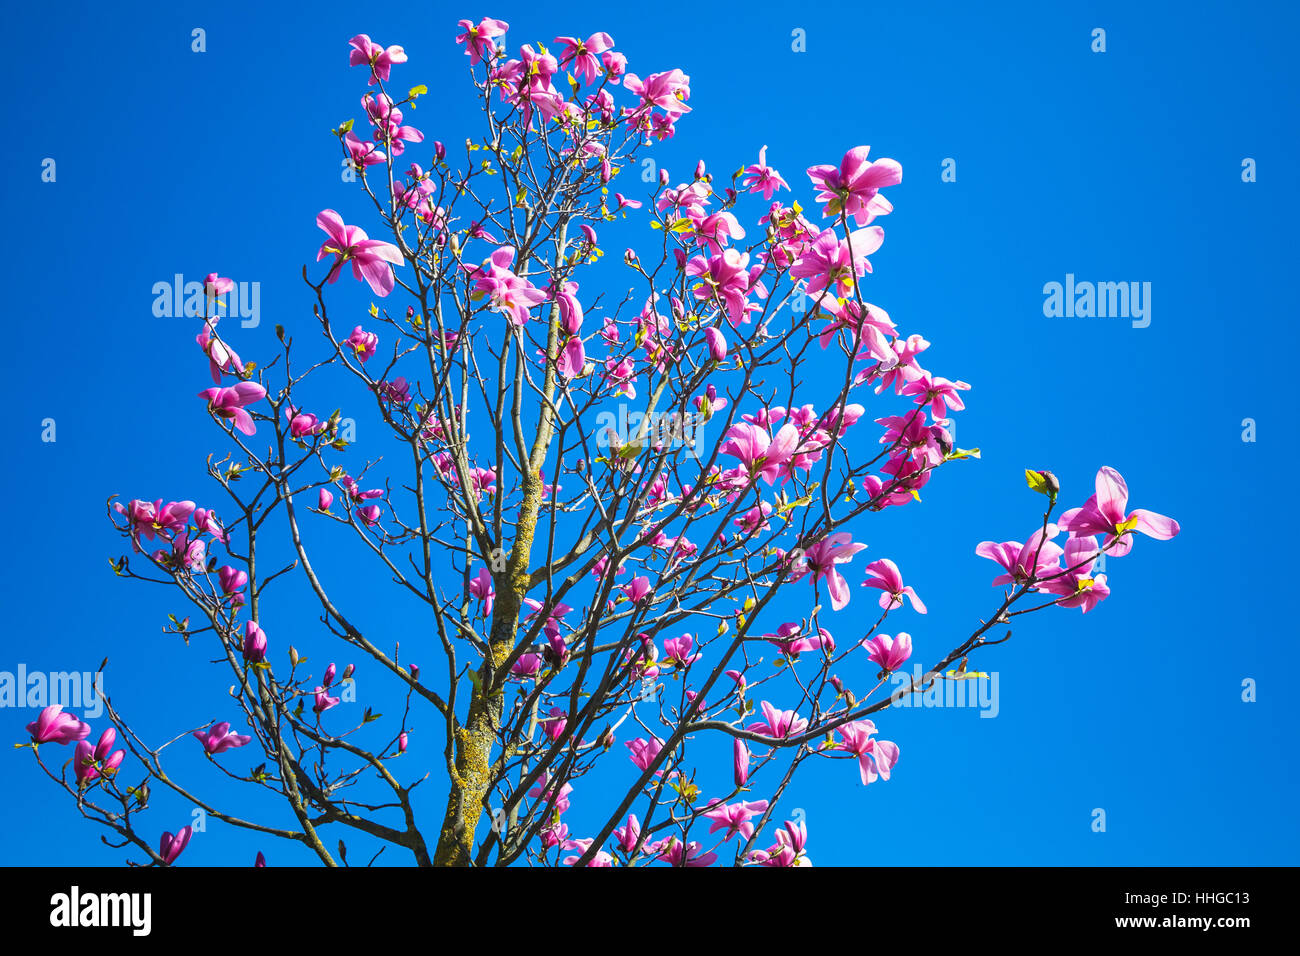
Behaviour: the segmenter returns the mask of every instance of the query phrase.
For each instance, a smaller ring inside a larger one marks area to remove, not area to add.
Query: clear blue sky
[[[805,169],[863,143],[905,167],[867,297],[935,344],[926,367],[972,383],[958,443],[983,448],[983,460],[946,468],[926,490],[924,506],[875,516],[869,558],[893,557],[930,606],[929,616],[901,615],[923,659],[952,647],[992,606],[991,565],[972,554],[977,541],[1024,536],[1041,501],[1023,488],[1024,467],[1054,469],[1067,505],[1083,503],[1098,465],[1114,465],[1128,480],[1134,504],[1177,517],[1183,533],[1169,544],[1140,539],[1131,556],[1109,564],[1112,597],[1086,617],[1073,610],[1032,616],[976,664],[999,673],[999,716],[981,720],[974,709],[915,709],[879,714],[880,735],[903,747],[893,780],[863,788],[843,763],[816,768],[792,787],[782,809],[804,811],[817,864],[1296,864],[1297,857],[1293,584],[1283,522],[1297,460],[1288,362],[1298,346],[1292,289],[1297,190],[1295,8],[1282,3],[926,4],[691,4],[689,9],[615,4],[360,5],[329,0],[302,8],[240,2],[216,6],[79,4],[58,18],[31,5],[13,11],[5,72],[12,143],[1,156],[8,245],[0,262],[8,303],[3,363],[5,466],[0,670],[91,670],[108,655],[115,698],[154,740],[222,715],[223,678],[159,629],[178,602],[160,590],[114,580],[106,561],[123,550],[103,516],[106,496],[210,499],[201,462],[219,443],[193,394],[208,384],[190,320],[153,317],[153,283],[212,272],[261,283],[262,326],[244,333],[245,355],[267,350],[277,321],[311,339],[310,295],[298,275],[321,241],[312,218],[321,207],[360,211],[360,197],[341,181],[331,127],[360,112],[361,73],[347,69],[347,39],[360,31],[409,53],[399,81],[435,91],[411,118],[431,137],[460,143],[474,121],[454,24],[461,17],[508,19],[510,45],[605,29],[640,73],[679,66],[692,76],[692,113],[657,157],[682,179],[699,157],[725,172],[754,161],[761,146],[809,205]],[[39,777],[27,751],[0,748],[0,862],[113,864],[122,859]],[[1044,317],[1043,285],[1076,280],[1151,282],[1152,323],[1140,330],[1124,319]],[[261,848],[277,863],[310,862],[302,852],[213,825],[193,840],[183,863],[247,865]],[[369,612],[371,624],[414,649],[422,641],[395,606]],[[160,793],[145,829],[153,835],[188,822],[188,808]],[[313,611],[269,629],[275,641],[315,647]],[[0,710],[0,725],[16,743],[35,710]],[[181,760],[219,801],[225,786],[197,761]],[[575,800],[574,834],[597,820]],[[193,27],[206,29],[207,52],[190,52]],[[40,182],[43,158],[57,160],[57,182]],[[1243,679],[1258,681],[1258,702],[1241,702]],[[1093,808],[1107,811],[1107,832],[1091,832]],[[1244,418],[1258,422],[1258,442],[1242,442]],[[1106,29],[1106,52],[1091,52],[1093,28]],[[940,180],[944,159],[956,159],[957,182]],[[1258,182],[1241,181],[1246,157],[1257,161]],[[45,418],[57,421],[57,442],[41,442]],[[807,52],[791,51],[794,29],[806,30]]]

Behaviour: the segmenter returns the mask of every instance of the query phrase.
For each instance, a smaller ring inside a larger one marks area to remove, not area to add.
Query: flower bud
[[[747,783],[749,768],[750,753],[745,743],[741,738],[734,738],[733,759],[734,780],[736,787],[742,787]]]
[[[255,621],[250,620],[246,623],[243,647],[243,654],[246,661],[250,663],[261,663],[265,661],[265,654],[267,646],[267,639],[265,634]],[[297,656],[291,652],[291,657]]]

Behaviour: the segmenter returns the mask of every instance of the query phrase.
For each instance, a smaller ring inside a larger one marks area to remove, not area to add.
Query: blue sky
[[[220,716],[222,678],[159,629],[176,602],[158,589],[114,580],[106,561],[123,550],[103,515],[107,496],[204,499],[203,458],[220,445],[193,394],[208,384],[189,320],[153,316],[153,283],[212,272],[260,283],[262,324],[239,341],[246,356],[270,347],[275,322],[312,338],[311,298],[298,273],[321,242],[313,217],[324,206],[361,212],[361,198],[341,180],[330,128],[355,115],[364,83],[346,64],[347,39],[360,31],[409,53],[399,81],[435,91],[410,118],[432,139],[461,142],[475,120],[454,22],[489,15],[510,21],[509,45],[605,29],[640,73],[679,66],[691,76],[693,112],[654,157],[683,179],[699,157],[727,172],[767,154],[810,206],[805,169],[863,143],[905,167],[867,298],[934,343],[926,367],[972,383],[958,439],[984,456],[940,472],[921,506],[873,516],[870,558],[895,558],[931,610],[903,617],[923,660],[950,648],[993,608],[992,565],[972,553],[979,540],[1021,538],[1035,526],[1040,500],[1024,488],[1025,467],[1055,470],[1066,506],[1082,503],[1103,463],[1126,476],[1136,505],[1177,517],[1183,533],[1167,544],[1140,538],[1131,556],[1109,563],[1112,596],[1094,612],[1055,611],[1022,619],[1012,640],[973,663],[1000,676],[997,718],[966,708],[917,708],[878,715],[882,736],[903,748],[893,779],[864,789],[844,763],[815,767],[781,801],[787,816],[802,810],[817,864],[1295,864],[1300,856],[1292,734],[1298,692],[1288,662],[1295,629],[1281,513],[1296,462],[1286,357],[1298,346],[1289,293],[1297,199],[1293,9],[1281,4],[952,4],[692,5],[692,14],[604,4],[397,7],[319,2],[304,16],[267,4],[78,8],[75,18],[15,11],[6,75],[16,142],[1,157],[10,243],[0,264],[10,307],[4,363],[5,521],[0,670],[91,670],[107,655],[113,696],[154,740]],[[122,859],[39,776],[26,750],[0,750],[0,862],[115,864]],[[1045,317],[1043,286],[1075,279],[1151,283],[1151,320]],[[310,862],[300,851],[213,825],[185,851],[188,864],[246,864],[263,848],[274,863]],[[276,639],[312,647],[320,628],[289,586]],[[407,607],[389,603],[359,612],[375,628],[405,636]],[[188,807],[160,795],[146,828],[158,832],[188,823]],[[198,760],[177,759],[220,799],[224,785]],[[0,710],[14,743],[36,710]],[[576,801],[572,829],[597,823],[595,810]],[[191,52],[192,28],[206,30],[206,53]],[[56,160],[56,182],[41,182],[44,158]],[[1242,702],[1244,679],[1257,681],[1257,701]],[[1257,182],[1242,182],[1244,159],[1256,161]],[[1258,441],[1243,442],[1243,419],[1255,420]],[[792,31],[806,30],[806,52],[792,51]],[[1105,53],[1092,52],[1094,28],[1105,29]],[[1094,809],[1106,810],[1106,832],[1092,831]],[[55,420],[57,441],[42,441],[43,420]],[[941,180],[944,160],[955,160],[956,182]]]

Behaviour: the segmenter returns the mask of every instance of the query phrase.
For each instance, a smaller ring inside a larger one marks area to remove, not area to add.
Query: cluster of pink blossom
[[[1049,523],[1029,537],[1028,541],[981,542],[975,552],[998,563],[1005,571],[991,582],[996,586],[1011,584],[1028,586],[1060,597],[1056,604],[1066,608],[1079,607],[1085,614],[1110,595],[1106,574],[1092,572],[1103,552],[1117,558],[1131,551],[1133,531],[1140,532],[1158,540],[1169,540],[1180,532],[1177,520],[1143,509],[1127,512],[1128,488],[1120,473],[1105,465],[1096,474],[1096,491],[1083,506],[1064,512],[1056,523]],[[1057,479],[1048,472],[1031,472],[1030,485],[1040,486],[1055,502]],[[1053,541],[1062,530],[1069,532],[1063,548]],[[1104,536],[1099,547],[1096,535]]]
[[[395,98],[388,86],[407,53],[360,34],[349,42],[349,63],[366,71],[364,139],[348,122],[336,132],[346,160],[396,242],[373,239],[332,209],[320,210],[316,314],[333,354],[304,373],[290,373],[289,340],[278,326],[284,385],[268,393],[270,363],[245,362],[221,338],[213,309],[197,338],[214,385],[198,394],[247,460],[208,470],[226,488],[247,469],[266,484],[229,529],[192,501],[113,504],[133,545],[162,541],[148,556],[203,612],[222,643],[254,736],[221,721],[191,732],[210,758],[257,741],[277,763],[305,834],[292,834],[330,860],[311,820],[354,823],[363,801],[333,800],[361,771],[326,778],[325,756],[353,756],[392,787],[409,829],[362,826],[416,852],[419,861],[469,862],[475,823],[495,792],[517,837],[494,823],[475,860],[532,858],[572,865],[713,865],[734,848],[736,865],[810,866],[805,822],[775,815],[777,799],[750,799],[762,771],[780,756],[852,761],[862,785],[890,779],[901,752],[868,718],[890,704],[857,699],[849,684],[874,673],[877,689],[913,656],[913,635],[884,624],[893,612],[927,614],[927,606],[892,559],[868,561],[861,581],[881,613],[845,632],[822,616],[850,605],[852,562],[868,547],[851,518],[916,502],[938,467],[980,454],[955,447],[952,422],[971,386],[921,366],[931,343],[862,297],[893,204],[883,192],[902,183],[902,166],[861,146],[804,171],[821,217],[779,194],[795,190],[768,158],[768,148],[721,187],[701,160],[685,183],[661,169],[646,201],[613,190],[614,180],[690,112],[690,78],[678,68],[639,76],[603,31],[505,51],[506,22],[488,17],[457,28],[490,126],[483,143],[466,142],[469,169],[453,171],[438,140],[427,165],[394,161],[427,140],[407,119],[424,87]],[[323,731],[321,716],[341,703],[333,662],[318,680],[272,674],[252,541],[266,514],[283,504],[292,530],[292,569],[301,567],[331,632],[375,658],[411,704],[427,702],[447,721],[448,817],[432,852],[414,827],[408,792],[381,763],[408,750],[407,718],[376,755]],[[1004,569],[993,585],[1012,585],[1001,609],[936,668],[981,647],[984,632],[1027,592],[1088,612],[1110,593],[1096,559],[1127,554],[1134,531],[1165,540],[1179,533],[1174,520],[1128,506],[1124,479],[1103,467],[1091,499],[1051,521],[1060,485],[1050,472],[1028,472],[1029,485],[1051,499],[1041,527],[1026,541],[982,542],[976,551]],[[394,580],[430,606],[449,664],[446,688],[421,684],[419,669],[378,648],[328,595],[307,554],[293,501],[314,492],[314,516],[356,534]],[[335,464],[346,448],[338,411],[325,419],[294,404],[291,388],[329,364],[352,375],[415,461],[415,481],[367,481],[372,464]],[[646,286],[613,307],[578,272],[603,256],[596,226],[643,217],[657,233],[660,259],[628,248],[621,262]],[[89,727],[51,707],[29,729],[34,743],[76,743],[76,787],[110,785],[124,756],[111,728],[91,747]],[[599,833],[575,839],[565,821],[579,779],[611,750],[634,781]],[[347,267],[379,299],[404,291],[412,303],[391,313],[372,303],[365,324],[332,325],[323,293]],[[686,741],[719,736],[731,749],[730,788],[685,763]],[[593,416],[637,400],[647,411],[617,428],[592,426]],[[173,863],[192,833],[164,834],[156,859]],[[802,613],[768,603],[785,584],[798,584]],[[267,457],[245,446],[260,421],[274,433]],[[485,176],[501,176],[506,204],[476,188]],[[315,767],[288,766],[293,747],[321,753]],[[204,282],[210,301],[234,287],[214,272]],[[898,403],[901,413],[869,417],[867,401]],[[250,536],[246,559],[230,546],[231,529]],[[717,435],[705,443],[693,426],[712,422]],[[790,378],[774,387],[764,369]]]
[[[42,744],[65,745],[75,743],[72,763],[77,791],[82,794],[93,785],[111,786],[117,793],[115,781],[125,757],[125,749],[113,750],[117,740],[117,730],[112,727],[105,729],[93,746],[88,739],[92,732],[91,726],[64,712],[61,705],[52,705],[43,709],[37,719],[26,726],[30,739],[30,745],[35,752]],[[193,733],[210,757],[251,742],[249,736],[229,733],[230,724],[223,722]],[[162,833],[156,857],[161,866],[171,865],[189,843],[193,829],[186,825],[174,835],[170,832]]]

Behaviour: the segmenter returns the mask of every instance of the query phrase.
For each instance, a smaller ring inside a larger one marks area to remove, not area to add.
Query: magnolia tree
[[[810,760],[844,760],[844,782],[889,780],[901,747],[879,737],[871,717],[939,680],[965,676],[968,655],[994,643],[1014,616],[1055,606],[1090,611],[1110,593],[1094,562],[1128,553],[1135,532],[1166,540],[1179,532],[1174,520],[1129,506],[1122,476],[1105,466],[1083,506],[1056,515],[1059,483],[1049,471],[1026,472],[1048,503],[1023,540],[985,541],[975,552],[998,563],[997,598],[970,633],[928,643],[927,666],[890,693],[890,677],[915,651],[890,616],[927,611],[892,560],[859,557],[873,511],[914,506],[937,468],[979,454],[954,447],[950,418],[970,385],[933,374],[920,364],[931,343],[862,297],[901,165],[852,147],[837,164],[809,167],[812,205],[785,198],[796,189],[765,158],[718,184],[701,163],[686,183],[661,172],[647,203],[611,191],[621,169],[654,169],[639,157],[691,116],[689,78],[678,69],[638,76],[604,33],[504,51],[505,22],[459,23],[484,124],[459,167],[408,122],[424,87],[394,92],[403,49],[355,36],[349,59],[367,83],[364,138],[348,123],[335,132],[358,187],[373,203],[383,241],[325,208],[317,267],[303,268],[325,344],[305,361],[282,326],[275,354],[244,362],[217,319],[230,279],[208,275],[199,343],[213,381],[186,415],[209,413],[231,450],[206,468],[224,496],[218,508],[138,498],[108,511],[133,553],[113,562],[117,574],[178,588],[191,610],[169,627],[229,668],[228,719],[148,744],[109,695],[103,733],[52,706],[29,726],[33,757],[115,847],[133,846],[152,865],[172,865],[192,837],[189,826],[158,836],[143,820],[160,786],[229,826],[307,845],[327,866],[346,862],[349,831],[410,852],[419,865],[809,865],[805,824],[774,813],[796,772]],[[405,626],[406,648],[365,632],[361,599],[310,546],[332,522],[331,552],[342,534],[401,591],[427,609]],[[626,216],[644,221],[643,242],[622,254],[631,285],[608,302],[587,288],[602,229]],[[339,411],[322,418],[299,403],[304,382],[328,375],[330,395],[383,427],[386,457],[363,461]],[[201,748],[225,777],[220,804],[164,767],[169,747]],[[351,663],[317,672],[276,631],[300,633],[315,614]],[[329,288],[349,271],[381,301],[360,324],[331,317]],[[232,806],[233,782],[284,800],[288,812],[259,823]],[[389,714],[334,709],[360,666]],[[272,604],[272,581],[299,574],[319,608]],[[590,783],[582,831],[565,823]],[[235,771],[237,747],[257,752],[251,771]],[[844,623],[854,559],[862,587]],[[71,760],[49,761],[53,744],[76,744]]]

